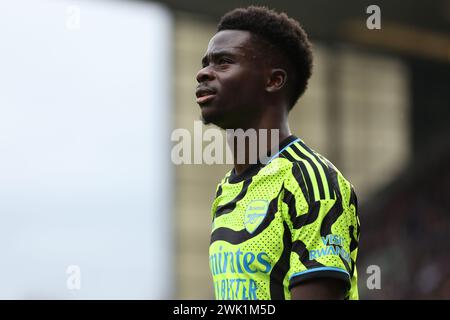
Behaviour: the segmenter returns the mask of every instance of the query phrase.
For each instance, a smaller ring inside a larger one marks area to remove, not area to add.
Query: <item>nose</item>
[[[200,83],[213,80],[214,78],[213,72],[211,70],[209,66],[207,66],[203,68],[197,73],[196,78],[197,82]]]

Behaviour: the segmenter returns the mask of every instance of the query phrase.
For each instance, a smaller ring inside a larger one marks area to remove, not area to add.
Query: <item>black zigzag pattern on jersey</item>
[[[216,198],[220,196],[222,193],[222,185],[223,184],[219,185],[219,187],[216,193],[216,197],[215,195]]]
[[[331,209],[328,212],[323,219],[320,232],[321,236],[325,237],[329,234],[333,234],[332,233],[331,229],[333,225],[337,220],[343,213],[344,212],[343,208],[342,203],[340,200],[336,200]],[[351,267],[345,259],[340,255],[339,256],[347,271],[351,276],[352,272],[353,266]]]
[[[288,213],[290,217],[292,223],[294,227],[298,229],[306,223],[306,221],[311,221],[307,223],[313,222],[318,216],[319,211],[312,211],[312,217],[306,218],[307,214],[304,214],[298,217],[297,218],[298,213],[296,207],[296,199],[294,195],[288,190],[284,187],[284,192],[283,201],[288,207]],[[307,199],[307,195],[303,180],[301,180],[301,189],[306,200]],[[294,165],[293,169],[298,167]]]
[[[215,217],[216,218],[222,215],[232,212],[236,207],[237,202],[244,198],[248,190],[249,185],[251,184],[253,179],[248,179],[243,183],[243,187],[239,193],[234,199],[227,203],[216,208]]]
[[[354,274],[356,264],[354,260],[352,258],[351,261],[351,267],[350,274],[350,278],[352,278]]]
[[[354,205],[355,209],[357,209],[358,205],[356,194],[353,188],[351,188],[351,193],[349,202],[349,206]]]
[[[354,234],[355,230],[354,226],[349,226],[349,232],[351,240],[350,243],[350,252],[358,248],[359,242],[360,229],[360,225],[358,219],[357,220],[358,214],[358,204],[356,194],[352,186],[351,190],[351,194],[349,204],[349,206],[354,205],[356,218],[355,216],[356,224],[356,238]],[[352,258],[351,261],[351,275],[353,275],[355,267],[355,262]]]
[[[351,238],[350,247],[350,252],[358,248],[359,241],[354,237],[354,226],[349,226],[349,233]]]
[[[351,194],[349,204],[349,206],[354,205],[356,218],[356,237],[359,238],[360,232],[360,226],[358,218],[357,220],[358,214],[358,203],[356,194],[352,186],[351,190]],[[353,237],[353,234],[352,235]]]
[[[292,244],[292,240],[288,225],[284,221],[283,224],[284,229],[283,236],[283,250],[281,255],[279,259],[274,266],[270,274],[270,296],[272,300],[285,300],[283,281],[286,275],[289,270],[290,264],[290,255]]]
[[[328,165],[324,163],[313,150],[306,145],[303,141],[300,140],[296,143],[298,143],[313,156],[316,160],[322,167],[324,171],[327,181],[330,198],[333,199],[335,198],[333,186],[329,171]],[[299,148],[298,151],[300,151]]]
[[[313,169],[316,179],[319,191],[319,195],[320,199],[324,199],[325,197],[324,188],[324,184],[322,181],[322,179],[317,166],[316,165],[313,160],[302,152],[300,150],[296,145],[295,143],[291,146],[291,150],[295,152],[299,157],[308,162]]]
[[[285,189],[284,190],[283,202],[287,205],[288,205],[288,213],[292,222],[293,223],[297,215],[296,208],[296,202],[295,197],[289,190]]]
[[[306,183],[301,169],[300,168],[299,163],[294,163],[293,162],[291,171],[293,176],[297,182],[305,199],[309,202],[310,197],[308,193],[308,188],[306,187]]]
[[[349,226],[349,233],[351,238],[350,245],[350,253],[354,250],[358,248],[358,241],[354,236],[354,226]],[[352,258],[351,261],[351,274],[352,276],[355,268],[355,262]]]
[[[237,231],[229,228],[223,227],[218,228],[213,231],[211,235],[211,244],[216,241],[222,240],[234,245],[242,243],[260,234],[264,229],[268,227],[275,217],[275,215],[278,211],[278,199],[281,193],[282,188],[277,196],[269,203],[267,214],[262,222],[253,233],[249,233],[245,228],[241,230]]]
[[[319,267],[324,267],[324,265],[314,259],[310,259],[309,251],[308,250],[305,244],[300,240],[297,240],[292,243],[292,251],[297,253],[299,255],[299,259],[301,262],[307,269]]]
[[[358,218],[357,220],[357,237],[359,240],[360,232],[360,224]]]
[[[321,236],[326,236],[332,233],[331,230],[332,226],[343,213],[343,209],[342,202],[338,200],[336,201],[335,201],[333,205],[324,217],[322,221],[321,230],[320,232]]]
[[[301,216],[295,216],[293,220],[292,221],[294,230],[295,229],[299,229],[307,225],[314,223],[318,218],[320,210],[321,204],[320,202],[316,202],[310,205],[308,213],[300,215]],[[292,220],[292,216],[291,214],[291,218]]]

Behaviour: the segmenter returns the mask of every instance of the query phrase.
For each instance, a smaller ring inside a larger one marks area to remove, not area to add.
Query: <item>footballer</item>
[[[198,83],[196,94],[203,122],[227,129],[279,130],[278,152],[265,161],[235,163],[233,167],[218,184],[211,211],[212,225],[209,259],[216,298],[237,300],[290,299],[358,299],[356,264],[360,226],[357,211],[357,199],[353,186],[332,163],[309,147],[302,139],[292,134],[288,124],[288,115],[304,92],[312,72],[312,50],[307,35],[298,22],[284,14],[262,7],[251,6],[230,11],[221,18],[215,34],[210,40],[202,60],[202,67],[196,77]]]

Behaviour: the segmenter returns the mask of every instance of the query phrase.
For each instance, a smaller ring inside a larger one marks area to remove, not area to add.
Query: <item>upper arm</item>
[[[318,279],[307,280],[295,286],[291,290],[291,296],[292,300],[341,300],[345,299],[346,295],[346,283],[343,281],[331,278],[316,278]]]

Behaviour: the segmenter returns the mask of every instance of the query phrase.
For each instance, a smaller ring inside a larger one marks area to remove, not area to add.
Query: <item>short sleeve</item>
[[[306,280],[316,278],[334,278],[346,282],[349,289],[351,284],[352,262],[350,250],[352,226],[354,221],[350,207],[343,205],[342,197],[335,194],[323,199],[315,199],[308,196],[307,185],[303,185],[299,179],[292,179],[285,182],[284,209],[284,216],[291,235],[291,247],[290,262],[288,274],[289,282],[289,289]]]

